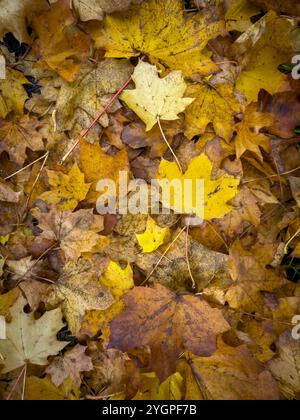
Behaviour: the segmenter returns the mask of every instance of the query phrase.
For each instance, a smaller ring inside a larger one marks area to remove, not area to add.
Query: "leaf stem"
[[[183,173],[183,171],[180,163],[176,155],[167,139],[162,128],[160,118],[161,117],[157,116],[157,122],[164,140],[166,143],[171,152],[174,157],[179,169],[181,173],[182,175]]]

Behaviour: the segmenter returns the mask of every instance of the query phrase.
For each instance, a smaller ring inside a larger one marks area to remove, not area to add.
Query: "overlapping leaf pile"
[[[300,100],[300,83],[292,77],[292,59],[300,50],[299,1],[217,0],[212,1],[150,0],[89,0],[82,1],[0,0],[0,54],[6,63],[6,78],[0,82],[0,393],[2,399],[280,399],[300,399],[300,341],[295,339],[293,319],[300,314]],[[97,183],[105,178],[118,182],[119,171],[127,173],[128,179],[167,180],[205,179],[204,213],[193,205],[179,207],[175,192],[160,205],[171,209],[171,215],[137,214],[98,215],[96,211]],[[189,226],[191,215],[204,217],[204,223]]]

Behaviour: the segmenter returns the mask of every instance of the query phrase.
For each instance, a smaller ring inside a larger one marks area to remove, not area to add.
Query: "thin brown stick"
[[[132,76],[130,76],[127,80],[121,87],[104,108],[100,111],[96,117],[88,127],[81,132],[79,137],[75,142],[73,146],[70,149],[63,157],[60,163],[64,163],[72,153],[78,145],[80,141],[80,138],[84,138],[94,126],[98,123],[99,119],[103,116],[112,105],[115,101],[126,88],[130,83],[132,80]]]
[[[28,196],[26,201],[26,205],[25,208],[28,209],[29,203],[33,192],[38,181],[45,166],[48,158],[49,156],[49,150],[45,155],[45,157],[41,167],[37,176],[34,182],[30,192]]]

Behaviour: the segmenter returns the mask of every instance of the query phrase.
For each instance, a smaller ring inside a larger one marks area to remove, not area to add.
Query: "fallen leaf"
[[[0,177],[0,201],[2,201],[12,203],[18,203],[20,200],[22,193],[23,192],[15,192],[11,185],[7,182],[3,180]]]
[[[55,386],[58,387],[63,384],[66,379],[71,379],[74,385],[79,388],[82,382],[80,373],[90,371],[94,368],[90,357],[85,354],[87,347],[78,344],[72,349],[68,351],[62,356],[56,357],[52,362],[47,368],[46,371],[51,377],[51,379]]]
[[[237,80],[236,85],[237,89],[243,93],[247,99],[248,103],[257,101],[260,90],[263,89],[272,94],[288,90],[287,76],[282,73],[278,70],[279,65],[291,60],[293,53],[291,36],[291,32],[295,26],[295,22],[289,19],[278,17],[272,10],[249,28],[243,35],[235,41],[233,47],[244,52],[244,61],[241,66],[242,70]]]
[[[54,287],[52,292],[48,299],[48,303],[54,306],[61,302],[62,310],[65,316],[70,330],[75,337],[80,331],[82,321],[86,311],[98,309],[104,310],[111,306],[113,302],[113,298],[108,290],[99,284],[97,274],[97,270],[93,270],[91,263],[83,260],[78,263],[69,262],[66,266],[64,272]]]
[[[11,323],[6,324],[7,339],[0,342],[0,352],[3,357],[3,363],[4,367],[2,373],[10,372],[28,363],[44,366],[48,363],[47,358],[51,355],[55,355],[69,343],[57,341],[56,336],[57,332],[64,327],[62,320],[62,313],[60,308],[45,313],[40,319],[36,320],[33,313],[27,314],[24,311],[24,306],[28,303],[21,295],[10,310],[12,319]]]
[[[229,142],[234,130],[233,124],[234,120],[234,116],[242,111],[242,106],[235,94],[233,87],[229,84],[218,84],[214,85],[207,83],[190,85],[187,90],[187,96],[195,98],[194,102],[185,110],[186,124],[185,134],[190,139],[197,135],[203,134],[205,131],[209,123],[212,123],[214,129],[217,135]]]
[[[192,103],[194,99],[188,98],[183,98],[186,89],[186,85],[180,71],[172,72],[163,79],[159,78],[157,67],[141,61],[136,67],[132,78],[136,86],[136,90],[127,90],[122,93],[121,98],[146,124],[146,131],[150,131],[157,122],[158,118],[162,120],[175,120],[179,118],[178,114],[184,111],[186,107]]]
[[[144,253],[151,253],[160,247],[164,242],[166,238],[169,234],[169,228],[160,228],[153,219],[149,216],[147,223],[146,231],[142,234],[136,234],[136,238]]]
[[[0,121],[0,151],[6,151],[9,155],[17,164],[22,165],[26,159],[26,150],[27,148],[33,151],[39,151],[44,150],[43,136],[38,131],[42,124],[37,120],[35,120],[26,115],[20,119],[15,119],[12,121]]]
[[[19,115],[23,115],[25,101],[29,98],[23,86],[25,84],[29,81],[25,78],[24,74],[16,70],[7,68],[6,71],[6,78],[3,80],[0,79],[0,118],[5,118],[12,111]]]
[[[139,4],[144,0],[89,0],[89,3],[86,3],[81,0],[74,0],[72,6],[77,13],[79,14],[80,20],[84,21],[95,20],[102,20],[106,12],[107,13],[112,13],[117,11],[121,11],[125,10],[129,8],[131,4]]]
[[[51,381],[50,377],[46,376],[45,378],[41,379],[35,376],[29,376],[26,381],[26,396],[28,400],[51,400],[55,401],[60,400],[78,400],[80,396],[80,391],[72,385],[70,386],[63,385],[59,387],[55,387]]]
[[[146,53],[154,64],[158,62],[172,69],[182,70],[185,75],[190,75],[198,72],[205,74],[215,71],[217,67],[210,59],[210,54],[205,48],[209,40],[224,32],[224,25],[222,21],[207,24],[206,16],[185,16],[182,10],[181,0],[168,0],[164,1],[152,0],[147,0],[140,5],[133,7],[127,12],[121,14],[117,13],[111,16],[106,16],[104,20],[104,28],[100,36],[96,37],[97,45],[106,48],[106,57],[123,58],[135,57]]]
[[[79,202],[84,200],[90,188],[90,184],[85,184],[84,175],[75,163],[67,175],[62,172],[47,170],[49,182],[53,190],[43,193],[39,198],[50,204],[54,204],[59,211],[71,211],[75,209],[79,203]]]
[[[13,0],[8,2],[5,0],[1,0],[0,3],[0,38],[2,38],[5,33],[12,32],[19,41],[26,41],[30,40],[29,34],[27,29],[33,15],[38,12],[42,11],[47,5],[47,0]]]
[[[275,378],[278,380],[280,388],[286,398],[293,399],[299,394],[300,390],[300,351],[299,342],[292,337],[290,330],[286,330],[280,337],[277,344],[279,355],[269,362],[268,366]]]
[[[98,64],[86,64],[86,69],[77,81],[72,83],[64,82],[61,87],[57,98],[56,107],[56,120],[58,129],[62,131],[72,128],[79,119],[87,118],[88,122],[84,121],[85,125],[81,128],[86,128],[91,119],[95,118],[99,112],[105,105],[102,101],[103,96],[114,94],[125,82],[133,72],[133,67],[128,60],[118,60],[108,59]],[[104,126],[108,126],[107,116],[105,115],[98,121]]]
[[[124,296],[126,311],[111,322],[111,332],[110,347],[124,351],[149,345],[151,349],[151,361],[150,366],[157,374],[161,381],[174,373],[177,359],[183,350],[189,350],[199,355],[210,356],[216,349],[216,336],[224,332],[230,328],[219,310],[213,309],[204,301],[194,296],[181,294],[176,295],[159,284],[155,284],[154,288],[137,287]]]
[[[230,4],[225,16],[226,24],[226,29],[229,31],[235,31],[244,32],[252,25],[251,18],[252,17],[261,13],[260,9],[248,0],[231,0]]]
[[[261,148],[268,152],[270,149],[270,142],[268,137],[264,134],[259,131],[262,129],[270,126],[273,124],[274,120],[271,114],[262,113],[257,111],[257,104],[251,104],[245,109],[245,113],[242,121],[234,126],[236,127],[237,135],[235,139],[235,145],[238,159],[247,151],[252,151],[260,160],[264,160],[260,149]]]
[[[178,189],[170,191],[170,199],[163,201],[163,205],[167,208],[175,210],[180,214],[195,214],[201,218],[204,216],[204,220],[210,220],[216,218],[221,218],[231,211],[232,207],[227,204],[237,193],[240,180],[226,174],[222,178],[215,180],[211,179],[211,174],[213,167],[209,159],[204,153],[190,161],[187,171],[182,175],[176,163],[163,160],[160,164],[157,175],[158,182],[162,186],[166,179],[170,182],[177,180],[180,182],[182,190],[182,197],[178,196]],[[192,195],[193,202],[191,207],[185,196],[184,180],[193,180],[192,191],[187,192]],[[197,201],[196,184],[197,180],[204,180],[205,185],[204,200],[199,196]]]
[[[249,312],[255,311],[259,313],[262,309],[264,304],[263,300],[262,291],[270,292],[275,290],[286,284],[286,280],[282,274],[271,268],[267,268],[268,262],[264,261],[263,254],[260,258],[254,255],[251,251],[244,248],[239,240],[236,240],[230,250],[230,269],[231,275],[235,283],[230,287],[226,295],[226,300],[232,308],[240,309],[241,308]]]
[[[218,351],[213,355],[209,357],[199,357],[191,356],[190,362],[195,378],[200,385],[202,392],[207,399],[212,400],[280,400],[278,388],[274,379],[269,371],[265,369],[263,365],[256,360],[246,346],[241,346],[234,348],[225,344],[219,339],[218,346]]]
[[[113,261],[110,261],[109,265],[99,279],[99,284],[109,291],[115,300],[108,309],[99,311],[88,311],[84,318],[82,325],[81,332],[92,337],[96,335],[101,329],[103,339],[109,338],[110,332],[109,324],[114,318],[122,313],[124,309],[124,305],[121,299],[123,295],[134,287],[133,274],[132,269],[130,265],[123,269]]]
[[[183,388],[183,379],[180,373],[176,372],[164,381],[161,384],[155,373],[145,373],[141,375],[141,384],[138,393],[134,396],[132,400],[144,400],[142,401],[161,400],[168,401],[177,400],[177,401],[181,400]]]
[[[63,250],[67,259],[74,260],[78,260],[81,254],[87,252],[91,252],[101,237],[97,233],[103,230],[103,216],[94,215],[92,210],[80,210],[74,213],[68,212],[60,212],[53,208],[49,213],[43,213],[40,209],[36,208],[31,210],[32,215],[39,221],[39,227],[42,231],[41,237],[60,244],[61,249]]]
[[[99,190],[97,193],[97,184],[102,179],[109,179],[114,180],[118,189],[119,183],[119,171],[129,172],[129,166],[128,157],[126,149],[121,150],[116,156],[108,156],[98,145],[93,145],[82,139],[80,142],[80,167],[85,175],[87,182],[92,183],[91,190],[87,198],[89,202],[95,203],[100,195]]]
[[[182,234],[176,241],[171,248],[152,275],[151,280],[160,283],[171,290],[176,292],[187,290],[191,290],[191,276],[188,269],[186,255],[186,249],[187,247],[190,267],[195,283],[195,292],[202,292],[204,288],[208,287],[212,281],[218,281],[222,284],[228,285],[232,284],[228,269],[228,255],[212,251],[191,238],[186,239],[186,235]],[[137,256],[135,263],[141,269],[148,275],[150,274],[160,258],[160,254],[142,254]],[[177,237],[178,233],[176,231],[173,236]]]
[[[75,25],[76,20],[70,9],[70,4],[69,0],[59,0],[49,8],[33,20],[33,28],[37,35],[38,39],[35,44],[35,48],[39,55],[39,64],[44,67],[49,68],[55,71],[66,80],[70,82],[75,80],[79,73],[80,69],[80,59],[85,59],[89,56],[91,43],[90,38]]]

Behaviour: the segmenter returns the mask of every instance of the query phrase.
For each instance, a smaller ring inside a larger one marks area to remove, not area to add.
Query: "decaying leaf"
[[[84,200],[90,188],[90,184],[86,184],[84,178],[84,174],[81,172],[75,163],[67,175],[61,172],[50,171],[50,170],[47,171],[49,182],[53,190],[43,193],[40,198],[50,204],[54,204],[59,211],[65,211],[74,210],[77,206],[79,202]]]
[[[279,391],[275,381],[269,371],[264,368],[262,364],[255,360],[246,346],[240,346],[236,348],[229,347],[220,340],[218,351],[210,357],[205,358],[192,356],[190,362],[195,378],[199,385],[205,399],[216,400],[279,400]]]
[[[102,20],[105,13],[112,13],[118,11],[126,10],[132,4],[139,4],[144,0],[89,0],[88,4],[86,1],[78,0],[73,0],[73,7],[79,15],[79,16],[82,21],[97,20]]]
[[[63,312],[66,318],[69,328],[73,335],[77,335],[80,330],[82,321],[86,311],[98,309],[104,310],[113,304],[113,298],[108,290],[99,284],[97,276],[97,270],[93,270],[90,263],[82,261],[78,264],[71,262],[66,266],[63,274],[56,285],[53,288],[53,292],[48,301],[53,305],[61,303]]]
[[[60,308],[45,313],[40,319],[36,320],[33,314],[28,314],[24,313],[24,306],[28,303],[21,295],[10,310],[12,321],[6,325],[6,340],[0,340],[0,352],[3,357],[3,363],[4,367],[1,373],[9,372],[28,363],[40,365],[45,365],[48,363],[47,358],[51,355],[55,355],[67,345],[67,343],[57,341],[56,336],[57,332],[64,327],[62,320],[62,313]]]
[[[92,210],[80,210],[74,213],[68,212],[70,211],[63,212],[53,209],[48,213],[44,213],[40,209],[36,208],[30,211],[39,222],[39,227],[42,231],[41,237],[45,238],[54,243],[59,243],[61,248],[64,252],[67,259],[73,260],[77,260],[83,252],[91,252],[94,247],[97,243],[100,237],[97,233],[103,230],[103,217],[101,216],[93,215]]]
[[[80,68],[79,64],[80,60],[87,58],[90,52],[90,38],[75,25],[75,18],[70,9],[70,5],[69,0],[60,0],[55,3],[47,10],[33,20],[33,27],[39,38],[35,47],[38,52],[40,59],[40,64],[57,72],[62,77],[68,81],[73,81],[78,75]]]
[[[293,399],[300,395],[300,353],[299,342],[292,337],[290,330],[286,330],[280,337],[277,344],[278,345],[279,355],[269,362],[269,367],[275,378],[279,381],[279,385],[284,395],[289,399]]]
[[[23,114],[24,107],[25,101],[29,98],[23,86],[25,84],[28,82],[23,73],[13,69],[6,69],[6,78],[3,80],[0,79],[0,118],[4,118],[12,111],[19,115]]]
[[[63,384],[66,379],[70,378],[75,386],[79,388],[81,384],[81,380],[80,373],[85,371],[89,371],[93,369],[93,365],[90,357],[85,354],[86,347],[78,344],[72,349],[67,352],[62,356],[56,357],[53,361],[50,366],[47,367],[46,372],[51,375],[51,379],[55,386],[58,387]]]
[[[5,0],[1,0],[0,3],[0,37],[2,38],[3,35],[8,32],[12,32],[19,41],[28,41],[30,38],[27,29],[29,23],[34,13],[42,11],[47,5],[47,0],[13,0],[8,2]]]
[[[229,329],[229,326],[218,309],[213,309],[201,298],[186,294],[175,294],[159,284],[155,284],[154,288],[136,288],[124,296],[126,311],[111,322],[111,334],[110,347],[125,351],[136,348],[149,345],[151,349],[151,359],[150,366],[157,374],[162,381],[174,372],[177,359],[182,351],[189,350],[198,355],[209,356],[216,350],[216,336]]]

